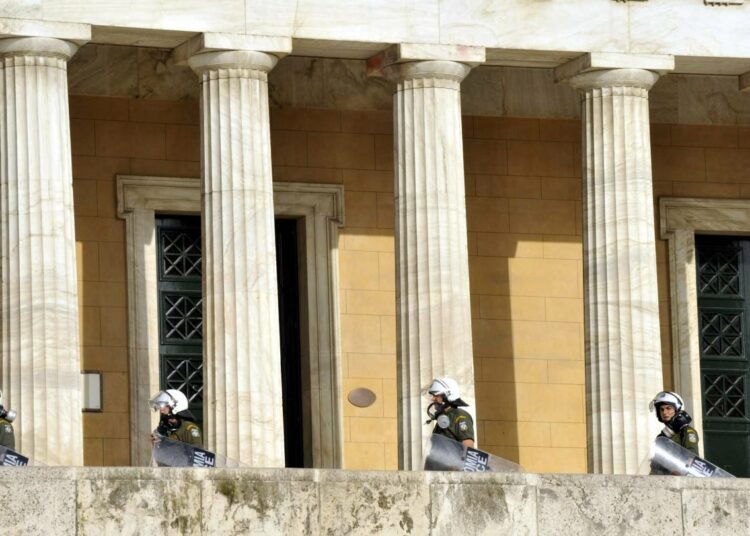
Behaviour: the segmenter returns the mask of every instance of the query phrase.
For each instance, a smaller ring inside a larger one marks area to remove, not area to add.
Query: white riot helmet
[[[447,403],[456,407],[465,406],[469,405],[460,398],[460,392],[458,383],[454,379],[445,377],[434,379],[426,391],[431,395],[443,395]]]
[[[666,404],[670,405],[675,409],[675,413],[679,413],[684,407],[684,403],[680,396],[673,392],[663,391],[658,393],[650,403],[649,405],[649,409],[657,414],[657,417],[661,423],[661,417],[659,409],[661,406]]]
[[[164,407],[169,407],[172,409],[172,413],[175,414],[188,409],[188,401],[186,396],[181,391],[174,389],[169,389],[158,393],[148,402],[154,411],[159,411]]]

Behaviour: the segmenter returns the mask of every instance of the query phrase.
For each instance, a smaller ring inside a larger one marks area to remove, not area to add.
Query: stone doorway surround
[[[695,244],[695,233],[716,234],[750,235],[750,200],[682,198],[663,197],[659,201],[661,238],[668,241],[671,316],[672,320],[672,349],[674,388],[684,399],[688,411],[693,417],[698,432],[702,435],[702,390],[701,386]],[[701,441],[701,453],[704,446]]]
[[[307,377],[309,407],[304,408],[311,424],[311,445],[304,445],[311,450],[313,467],[341,468],[343,456],[343,411],[341,405],[340,334],[338,318],[338,228],[344,224],[343,187],[339,185],[300,183],[274,183],[274,214],[302,219],[302,235],[305,245],[302,272],[305,282],[305,299],[301,305],[302,347],[303,372]],[[157,274],[155,213],[201,213],[201,181],[196,178],[173,178],[138,176],[117,176],[117,214],[126,221],[126,258],[128,278],[128,325],[131,464],[136,466],[149,465],[151,458],[148,437],[156,422],[148,405],[149,398],[159,390],[159,360]]]

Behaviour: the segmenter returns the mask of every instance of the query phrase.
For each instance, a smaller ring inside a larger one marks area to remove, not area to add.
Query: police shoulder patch
[[[4,431],[7,433],[11,433],[12,431],[12,427],[10,425],[6,424],[4,427]]]
[[[199,431],[198,427],[191,427],[191,428],[190,432],[193,437],[200,437],[200,429]]]
[[[458,425],[459,430],[463,432],[466,432],[468,429],[468,423],[464,420],[462,420]]]
[[[696,433],[691,431],[687,434],[687,438],[689,442],[693,443],[697,443],[698,442],[698,438]]]

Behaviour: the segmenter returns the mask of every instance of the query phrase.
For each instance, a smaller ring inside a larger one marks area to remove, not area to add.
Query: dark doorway
[[[180,389],[188,398],[191,410],[203,427],[203,338],[201,216],[158,215],[156,219],[159,309],[160,369],[160,385],[162,389]],[[277,274],[279,297],[280,340],[286,467],[305,467],[305,421],[303,413],[303,386],[300,329],[300,281],[298,221],[291,219],[276,219]]]
[[[750,477],[750,408],[748,404],[747,389],[750,373],[747,335],[750,321],[750,239],[737,237],[696,236],[697,282],[702,395],[705,457],[738,477]]]
[[[278,290],[279,296],[279,315],[284,427],[286,467],[305,467],[304,446],[304,429],[302,395],[302,375],[300,337],[300,306],[297,220],[278,218],[275,222]]]

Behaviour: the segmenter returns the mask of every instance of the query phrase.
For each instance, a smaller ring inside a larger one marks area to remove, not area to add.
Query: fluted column
[[[648,91],[658,78],[656,73],[640,69],[612,69],[589,72],[575,76],[568,82],[581,93],[584,153],[583,210],[586,373],[589,471],[605,473],[636,473],[658,431],[658,423],[648,409],[649,400],[663,387],[656,266],[648,97]]]
[[[274,219],[267,76],[278,60],[273,55],[249,51],[204,52],[189,59],[190,66],[201,76],[202,191],[204,266],[204,345],[207,435],[209,446],[218,452],[256,467],[281,467],[285,464]]]
[[[402,469],[421,469],[423,444],[432,427],[424,424],[428,402],[420,391],[435,377],[448,376],[458,380],[464,398],[474,400],[474,383],[462,137],[460,99],[460,83],[471,69],[465,64],[449,61],[422,61],[397,64],[385,69],[384,74],[397,82],[394,104],[394,139],[396,158],[396,188],[395,197],[399,419],[399,464]]]
[[[49,38],[11,38],[0,40],[0,277],[2,340],[2,386],[6,403],[20,413],[16,425],[17,449],[37,462],[49,465],[81,465],[83,460],[80,375],[79,326],[69,117],[66,69],[68,60],[78,48],[73,43]]]

